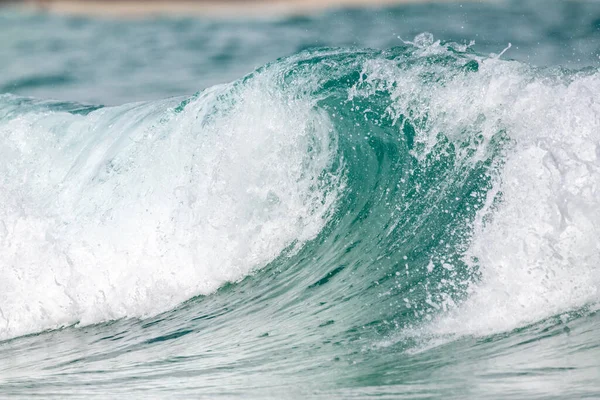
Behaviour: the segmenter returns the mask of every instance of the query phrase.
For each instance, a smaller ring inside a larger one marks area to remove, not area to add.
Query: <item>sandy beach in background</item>
[[[155,15],[201,15],[239,17],[253,17],[287,15],[302,15],[338,7],[369,6],[381,6],[406,3],[425,2],[430,0],[253,0],[247,1],[237,0],[227,0],[223,1],[213,0],[179,0],[175,1],[157,0],[146,1],[132,0],[117,1],[113,0],[39,0],[12,3],[32,9],[43,9],[50,12],[65,14],[131,18]],[[440,2],[453,0],[436,0]]]

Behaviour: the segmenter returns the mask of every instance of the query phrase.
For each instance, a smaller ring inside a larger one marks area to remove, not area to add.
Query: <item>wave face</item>
[[[597,70],[538,69],[518,62],[477,55],[468,46],[440,42],[423,33],[412,42],[386,51],[325,48],[305,51],[265,66],[238,81],[183,98],[103,108],[3,95],[0,103],[0,340],[60,328],[65,329],[8,341],[7,356],[52,334],[54,347],[80,340],[87,346],[68,349],[59,361],[33,356],[24,364],[46,371],[30,392],[19,392],[28,379],[17,371],[7,387],[13,395],[60,388],[53,373],[78,379],[71,389],[100,378],[103,393],[117,394],[140,383],[120,379],[135,376],[147,391],[178,381],[186,394],[276,396],[283,394],[347,397],[351,395],[430,396],[457,390],[469,396],[511,394],[505,383],[519,379],[531,396],[571,395],[569,383],[578,382],[579,394],[598,393],[597,364],[589,363],[589,354],[598,355],[598,339],[589,333],[598,323],[600,234],[600,75]],[[574,368],[561,387],[539,385],[556,371],[566,351],[573,357]],[[523,345],[536,342],[553,349],[513,365]],[[568,330],[572,341],[556,344]],[[437,385],[423,385],[424,380],[436,378]]]

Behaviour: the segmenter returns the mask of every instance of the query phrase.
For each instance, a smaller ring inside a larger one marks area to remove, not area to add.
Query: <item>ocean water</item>
[[[565,399],[600,398],[600,3],[578,1],[405,4],[392,8],[339,9],[307,16],[283,16],[249,20],[200,17],[158,17],[130,21],[43,14],[11,8],[0,9],[0,398],[116,398]]]

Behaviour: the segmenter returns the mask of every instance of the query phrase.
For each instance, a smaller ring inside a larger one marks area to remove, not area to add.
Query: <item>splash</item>
[[[57,105],[9,96],[1,97],[3,115],[0,127],[1,180],[0,203],[0,339],[74,323],[86,324],[126,317],[149,316],[166,310],[193,296],[210,294],[226,282],[235,282],[269,262],[290,246],[298,248],[318,233],[329,217],[337,194],[323,186],[338,181],[329,161],[337,147],[327,117],[311,107],[310,99],[296,98],[284,93],[271,93],[264,75],[241,87],[222,86],[183,101],[168,100],[101,109],[85,114],[63,111]]]

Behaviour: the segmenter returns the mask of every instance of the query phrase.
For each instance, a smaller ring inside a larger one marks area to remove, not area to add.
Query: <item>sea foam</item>
[[[473,236],[464,259],[482,274],[470,286],[467,300],[448,314],[440,315],[430,328],[436,334],[465,334],[484,335],[506,331],[596,303],[600,300],[600,192],[600,75],[593,71],[569,75],[557,71],[539,70],[514,62],[489,59],[482,62],[476,79],[454,81],[436,93],[432,108],[461,123],[483,117],[490,122],[480,131],[488,139],[500,128],[507,133],[513,143],[506,152],[500,172],[487,196],[486,205],[479,211],[473,227]]]
[[[143,317],[165,311],[194,296],[210,294],[225,283],[237,281],[273,260],[286,248],[298,248],[322,229],[336,200],[337,177],[330,167],[337,146],[327,116],[315,110],[310,100],[272,90],[268,85],[273,79],[266,72],[241,86],[230,85],[215,87],[187,100],[168,100],[99,109],[86,115],[53,110],[52,103],[2,96],[0,128],[0,318],[0,340],[69,324],[87,324],[127,317]]]

